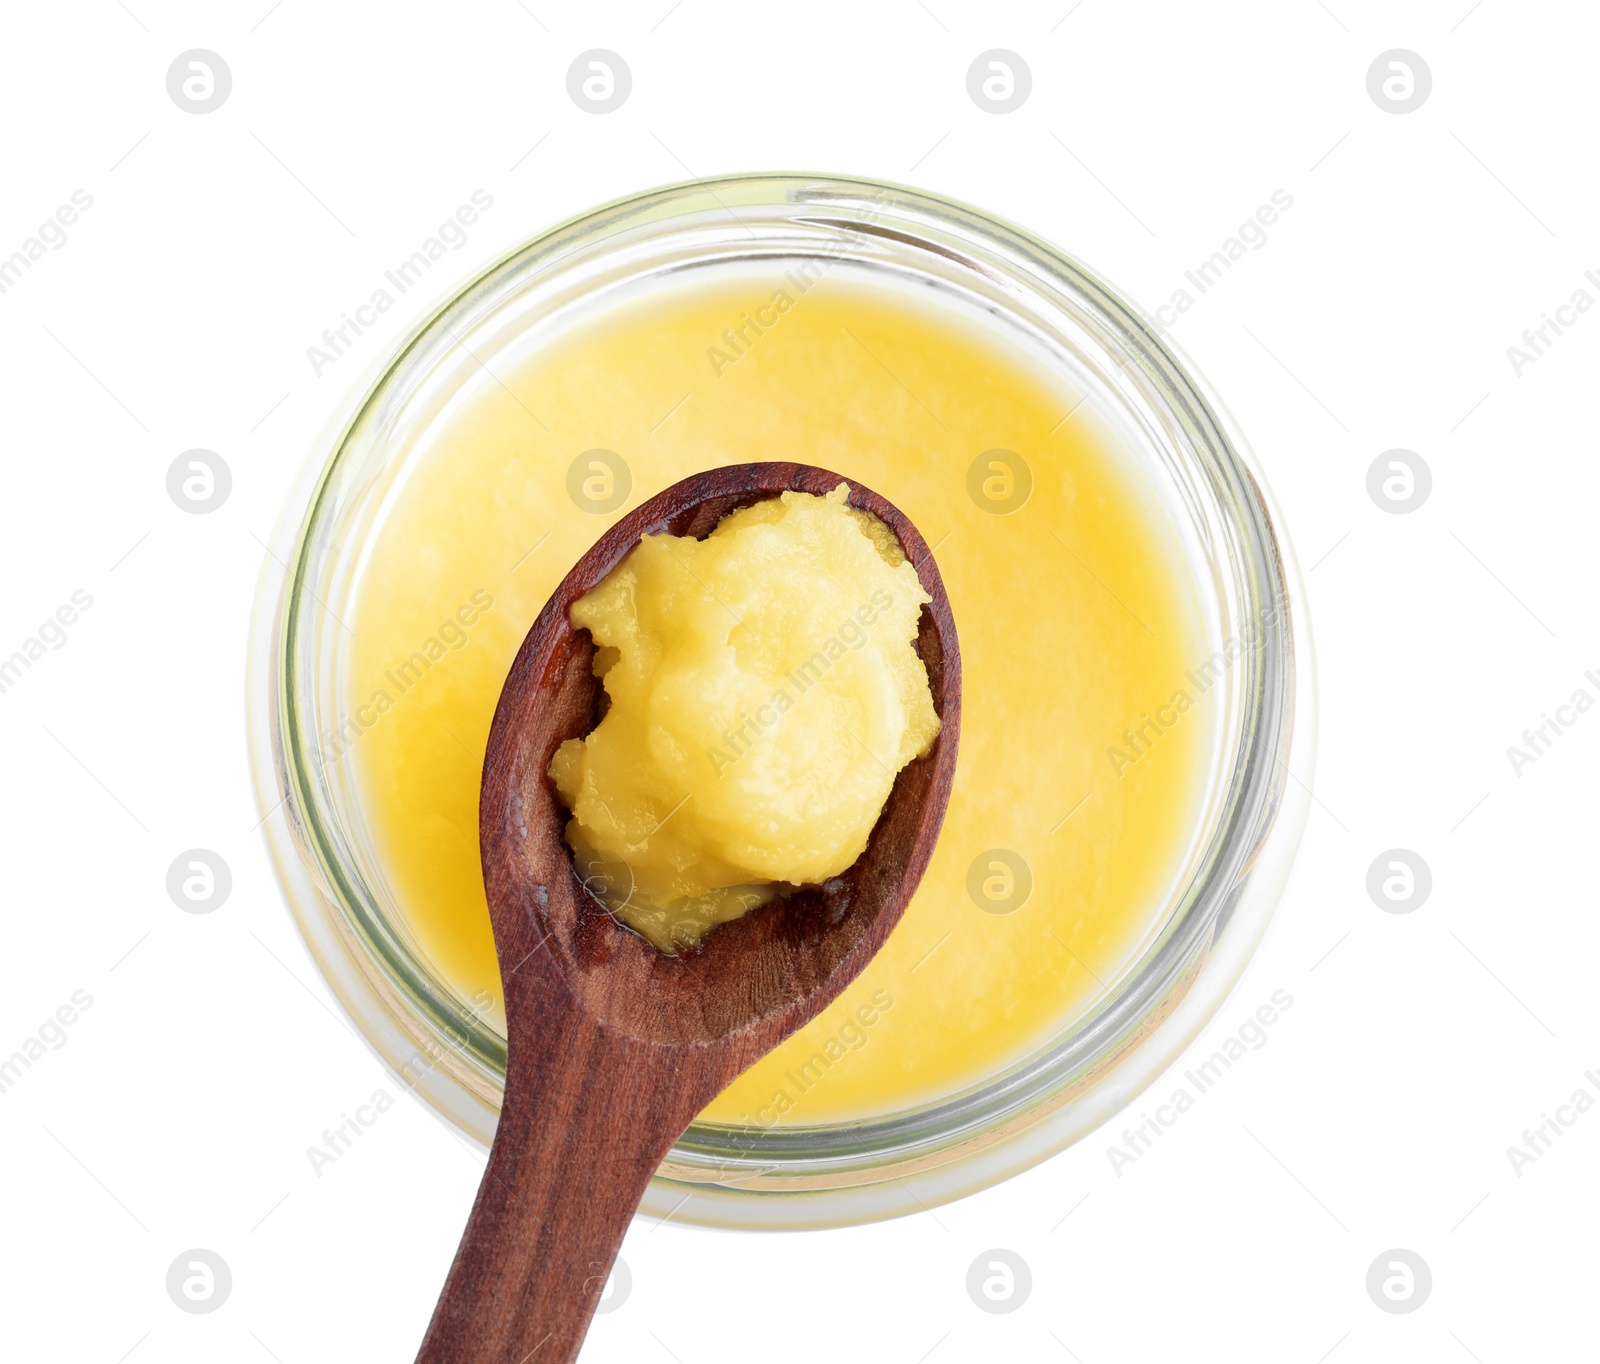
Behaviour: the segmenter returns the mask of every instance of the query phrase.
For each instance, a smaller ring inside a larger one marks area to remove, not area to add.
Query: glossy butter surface
[[[613,311],[570,331],[458,409],[390,502],[351,606],[347,705],[360,733],[348,743],[372,845],[402,920],[422,952],[463,995],[499,999],[499,979],[478,864],[478,788],[485,741],[505,673],[534,617],[569,568],[624,511],[690,473],[720,465],[786,458],[830,469],[875,488],[909,515],[934,549],[951,601],[964,663],[962,735],[954,788],[934,859],[891,942],[843,997],[713,1102],[707,1120],[764,1125],[854,1121],[935,1100],[984,1079],[1090,1008],[1148,942],[1192,835],[1211,736],[1209,701],[1185,674],[1204,656],[1199,603],[1148,489],[1074,391],[1009,343],[889,291],[826,277],[808,286],[776,273]]]
[[[628,925],[668,954],[695,947],[713,928],[769,902],[784,886],[820,886],[859,860],[901,769],[927,752],[940,731],[925,667],[914,649],[922,607],[930,599],[889,528],[874,516],[848,506],[849,486],[842,481],[825,497],[790,491],[733,512],[703,538],[649,534],[568,612],[573,626],[590,631],[608,708],[591,734],[561,743],[548,770],[570,815],[565,836],[584,887]]]

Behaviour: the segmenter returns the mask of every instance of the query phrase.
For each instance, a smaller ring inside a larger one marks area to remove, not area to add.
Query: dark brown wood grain
[[[693,476],[652,498],[610,528],[564,579],[532,626],[506,680],[488,741],[480,802],[481,854],[508,1021],[508,1071],[503,1109],[490,1159],[458,1253],[418,1357],[420,1364],[562,1364],[576,1358],[621,1240],[655,1169],[692,1120],[732,1079],[822,1010],[861,972],[894,928],[928,864],[947,806],[960,732],[961,664],[948,597],[921,533],[895,506],[853,480],[803,464],[733,465]],[[546,772],[557,745],[595,727],[602,692],[592,670],[594,643],[568,621],[569,606],[598,583],[648,532],[703,537],[730,511],[790,489],[825,495],[844,481],[852,504],[876,515],[893,530],[933,602],[923,608],[917,644],[943,728],[931,751],[901,770],[862,858],[827,885],[792,892],[712,931],[698,950],[670,958],[618,922],[581,884],[562,834],[567,815]]]

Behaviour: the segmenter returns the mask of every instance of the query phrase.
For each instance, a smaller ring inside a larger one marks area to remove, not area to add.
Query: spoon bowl
[[[928,864],[948,802],[960,732],[961,665],[948,598],[929,547],[908,518],[879,494],[827,470],[793,463],[756,463],[716,468],[676,483],[621,519],[579,560],[540,612],[508,674],[488,739],[480,801],[481,856],[507,1016],[507,1080],[501,1118],[479,1195],[418,1360],[430,1364],[543,1364],[575,1358],[621,1239],[654,1170],[699,1111],[736,1076],[818,1014],[865,968],[897,923]],[[793,489],[822,496],[844,482],[851,505],[876,515],[893,531],[931,600],[922,610],[917,643],[942,729],[929,752],[901,769],[860,859],[825,885],[796,888],[713,930],[696,950],[669,957],[618,921],[581,877],[563,837],[566,815],[547,770],[557,746],[596,727],[604,698],[589,633],[570,624],[570,606],[602,580],[648,533],[704,538],[729,512]]]

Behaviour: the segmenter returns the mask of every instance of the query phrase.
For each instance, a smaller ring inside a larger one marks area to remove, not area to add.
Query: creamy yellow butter
[[[479,862],[478,803],[485,743],[506,673],[540,608],[605,525],[676,481],[713,466],[785,458],[816,464],[881,492],[913,520],[933,547],[959,630],[964,679],[961,746],[948,811],[928,869],[890,940],[840,1000],[741,1076],[707,1108],[707,1121],[764,1126],[863,1121],[962,1092],[1093,1009],[1158,932],[1202,816],[1201,795],[1216,736],[1215,699],[1188,675],[1212,652],[1199,597],[1154,494],[1078,390],[995,331],[962,322],[901,292],[828,276],[801,294],[775,270],[773,277],[704,285],[588,318],[494,378],[437,427],[388,501],[350,601],[334,603],[351,628],[340,763],[352,772],[384,897],[419,954],[464,1001],[486,996],[498,1022],[501,987]],[[568,494],[573,461],[596,447],[615,452],[632,473],[629,499],[601,517]],[[729,367],[707,357],[727,329],[780,289],[793,305]],[[1032,472],[1027,500],[1011,510],[1004,466],[995,449],[1011,450]],[[1009,913],[976,901],[972,890],[1008,892]],[[995,852],[1009,851],[1029,873],[1025,884]],[[1179,722],[1136,732],[1157,711]]]
[[[914,647],[921,607],[930,600],[890,530],[874,516],[848,506],[844,483],[825,498],[789,491],[726,516],[705,539],[648,534],[601,583],[571,606],[570,620],[592,634],[609,707],[591,735],[563,743],[549,772],[572,815],[566,834],[586,888],[663,952],[696,945],[711,928],[771,899],[781,884],[817,885],[849,868],[863,852],[899,771],[930,748],[939,730],[924,666]]]

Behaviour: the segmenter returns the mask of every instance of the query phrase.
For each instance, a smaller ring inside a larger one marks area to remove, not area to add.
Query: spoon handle
[[[653,1173],[710,1094],[672,1050],[610,1032],[586,1014],[561,1009],[559,984],[541,1008],[518,1010],[532,1025],[513,1029],[504,1106],[487,1167],[453,1265],[417,1358],[417,1364],[568,1364],[576,1358],[622,1240]]]

